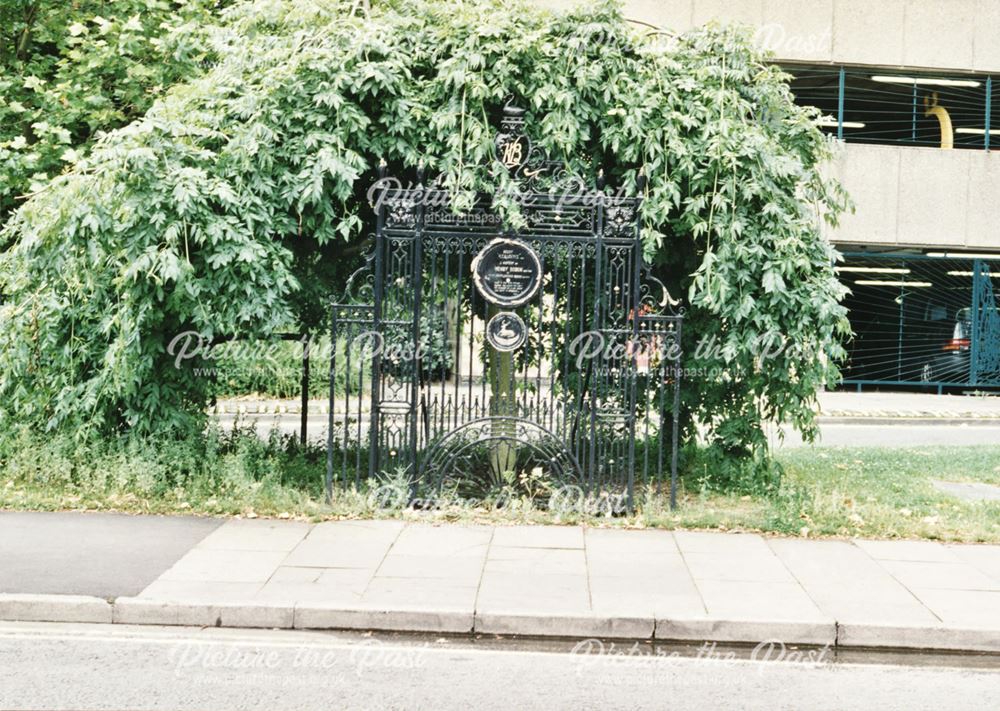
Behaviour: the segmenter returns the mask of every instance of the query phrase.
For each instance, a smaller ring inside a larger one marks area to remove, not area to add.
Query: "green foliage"
[[[218,397],[234,397],[255,394],[259,396],[288,399],[300,397],[302,390],[303,356],[304,346],[303,341],[274,341],[237,343],[235,352],[223,350],[210,369],[216,380],[213,390]],[[312,398],[322,398],[328,396],[329,384],[329,363],[323,358],[329,351],[329,338],[315,339],[310,349],[309,393]],[[342,380],[337,384],[339,393],[344,391],[345,384]]]
[[[16,197],[39,190],[49,179],[71,168],[77,159],[86,155],[95,136],[139,118],[170,85],[197,74],[211,59],[200,37],[199,24],[208,21],[218,3],[207,0],[116,0],[113,4],[102,0],[77,0],[71,3],[48,0],[7,0],[0,7],[0,225],[17,203]]]
[[[703,492],[725,492],[763,496],[773,496],[781,490],[782,476],[782,466],[762,450],[753,451],[749,456],[743,456],[738,452],[727,451],[718,441],[706,447],[688,446],[683,455],[683,477],[687,487]]]
[[[299,446],[295,438],[275,435],[262,440],[252,428],[224,432],[210,428],[204,436],[185,438],[156,437],[76,438],[61,433],[45,435],[24,426],[0,431],[0,509],[59,509],[208,514],[253,514],[301,518],[388,517],[430,522],[583,524],[597,526],[757,530],[789,535],[888,538],[914,537],[958,541],[1000,542],[1000,501],[962,501],[934,489],[930,479],[1000,483],[1000,449],[996,446],[892,449],[804,448],[781,451],[777,458],[785,469],[785,479],[777,489],[752,493],[719,492],[690,472],[682,484],[679,508],[671,511],[666,494],[647,486],[636,491],[636,513],[624,516],[614,501],[593,497],[591,506],[560,514],[544,510],[525,494],[525,487],[546,484],[528,481],[478,503],[442,498],[419,500],[409,508],[410,475],[404,467],[354,487],[337,487],[332,502],[327,505],[322,487],[326,456],[322,445]],[[690,451],[690,461],[706,461],[699,453]]]
[[[144,439],[136,437],[100,438],[96,437],[74,438],[62,433],[44,438],[24,427],[0,435],[0,475],[7,489],[46,492],[67,501],[82,501],[95,508],[123,508],[127,510],[180,512],[189,508],[206,513],[238,513],[257,508],[277,513],[283,510],[304,511],[314,499],[321,498],[325,453],[321,446],[299,446],[294,437],[273,434],[264,441],[251,429],[238,428],[224,432],[212,428],[201,437]]]
[[[711,27],[672,39],[631,27],[611,1],[555,15],[528,2],[395,0],[375,3],[366,15],[358,4],[327,0],[259,0],[230,7],[219,26],[204,29],[207,50],[218,62],[203,76],[170,90],[142,119],[99,140],[91,154],[25,204],[3,233],[15,245],[0,261],[0,290],[10,296],[0,315],[0,411],[4,417],[46,426],[146,430],[196,423],[211,387],[175,366],[166,350],[172,335],[190,328],[213,336],[258,337],[279,330],[315,329],[322,321],[322,306],[363,252],[371,214],[365,195],[381,157],[393,175],[408,176],[421,160],[459,194],[457,210],[475,190],[494,191],[509,181],[494,156],[492,139],[500,109],[509,97],[526,108],[537,145],[584,177],[603,167],[610,184],[634,188],[640,169],[649,177],[642,216],[647,252],[675,292],[689,295],[690,337],[715,337],[719,351],[694,356],[687,365],[716,369],[721,377],[688,379],[685,407],[727,456],[746,458],[765,447],[761,421],[786,418],[811,435],[816,387],[835,380],[847,324],[832,266],[836,255],[819,233],[820,216],[833,221],[846,202],[837,184],[824,180],[817,167],[831,152],[810,111],[795,107],[783,75],[759,54],[745,33]],[[772,332],[794,348],[762,359],[754,341]],[[514,224],[519,222],[515,201],[503,197],[496,205]]]

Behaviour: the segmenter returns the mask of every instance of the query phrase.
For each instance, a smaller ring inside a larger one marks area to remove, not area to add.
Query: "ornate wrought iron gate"
[[[376,243],[366,265],[351,278],[345,299],[332,307],[332,344],[327,486],[360,481],[364,477],[403,473],[413,494],[446,491],[465,499],[505,488],[545,500],[557,494],[618,494],[631,508],[635,479],[658,486],[669,477],[672,500],[676,487],[682,314],[661,283],[650,277],[643,261],[638,221],[641,198],[609,195],[600,181],[587,189],[569,191],[561,164],[534,157],[519,111],[508,109],[496,140],[498,154],[516,180],[523,225],[513,230],[492,209],[492,196],[481,196],[469,210],[455,215],[448,192],[433,185],[425,187],[422,173],[413,188],[401,188],[382,171],[378,195]]]

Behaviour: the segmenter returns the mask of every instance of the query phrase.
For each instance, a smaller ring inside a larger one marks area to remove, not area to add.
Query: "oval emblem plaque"
[[[501,312],[491,318],[486,327],[486,339],[495,350],[502,352],[509,352],[517,349],[525,342],[527,335],[526,325],[516,313],[510,312]]]
[[[481,250],[472,262],[471,267],[476,287],[486,300],[499,306],[514,307],[527,303],[535,294],[540,286],[542,274],[541,262],[536,252],[526,243],[514,239],[499,238],[492,241]]]

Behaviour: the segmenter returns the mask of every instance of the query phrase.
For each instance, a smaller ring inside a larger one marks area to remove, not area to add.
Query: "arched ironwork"
[[[518,187],[522,221],[516,230],[493,209],[493,195],[479,195],[470,208],[456,215],[442,181],[425,182],[422,169],[411,187],[389,178],[383,165],[373,207],[377,216],[375,246],[364,267],[350,278],[344,298],[333,304],[327,487],[387,474],[407,477],[415,495],[446,489],[468,495],[503,488],[539,495],[568,483],[586,492],[619,494],[631,504],[636,484],[669,484],[672,496],[676,490],[683,309],[645,265],[639,227],[644,180],[640,175],[636,198],[610,193],[600,176],[589,186],[574,178],[577,192],[555,189],[569,178],[564,164],[539,155],[526,135],[524,112],[508,105],[496,141],[497,155]]]

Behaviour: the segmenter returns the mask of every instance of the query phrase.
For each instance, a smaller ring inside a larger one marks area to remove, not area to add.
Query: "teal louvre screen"
[[[1000,388],[1000,317],[997,294],[1000,259],[966,258],[950,255],[883,255],[849,252],[837,269],[839,277],[852,290],[846,300],[854,336],[848,344],[849,358],[844,370],[844,383],[860,386],[877,385],[923,386],[941,391],[945,388]]]

